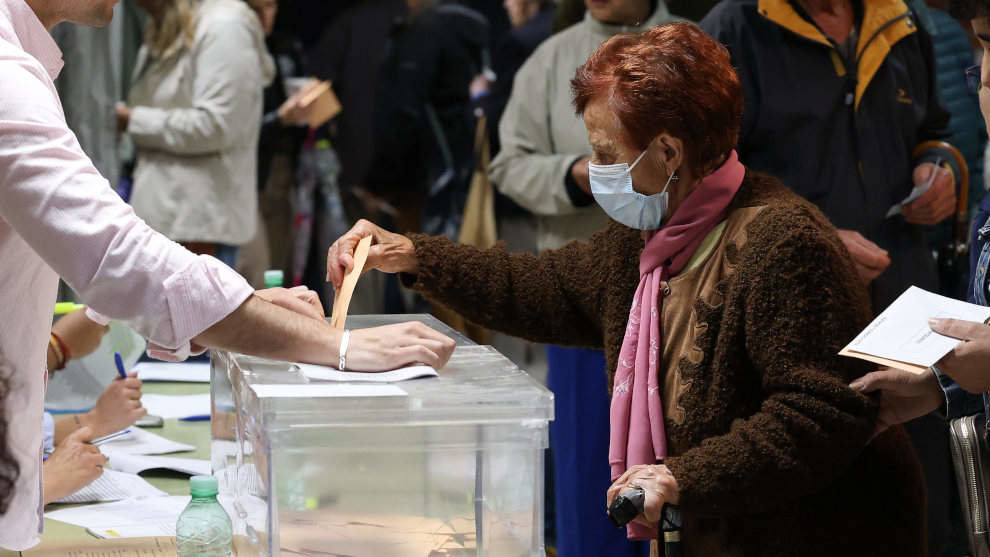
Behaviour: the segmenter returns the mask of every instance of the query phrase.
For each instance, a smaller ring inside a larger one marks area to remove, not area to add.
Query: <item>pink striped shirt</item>
[[[215,259],[194,255],[149,228],[111,189],[82,151],[74,134],[68,129],[53,80],[62,68],[61,51],[25,0],[0,0],[0,317],[0,373],[12,378],[12,391],[0,405],[11,425],[7,441],[21,467],[11,507],[0,518],[0,547],[19,551],[36,544],[43,524],[40,468],[47,343],[59,275],[65,280],[89,306],[108,317],[126,322],[154,343],[174,353],[188,353],[190,340],[232,312],[254,292],[244,279]]]

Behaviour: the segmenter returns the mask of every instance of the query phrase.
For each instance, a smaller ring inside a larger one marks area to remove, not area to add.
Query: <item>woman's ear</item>
[[[667,173],[675,173],[680,169],[684,162],[684,155],[683,142],[678,138],[666,133],[663,133],[654,138],[652,148],[655,153],[654,158]]]

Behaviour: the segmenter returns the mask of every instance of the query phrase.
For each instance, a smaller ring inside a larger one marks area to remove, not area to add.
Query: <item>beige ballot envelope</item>
[[[353,267],[344,277],[341,288],[335,294],[331,320],[331,325],[335,328],[343,329],[345,325],[349,306],[354,290],[364,268],[373,237],[367,236],[360,240],[355,250]]]
[[[317,81],[300,92],[299,104],[305,111],[308,123],[311,128],[317,128],[325,123],[341,112],[342,106],[332,89],[329,81]]]
[[[845,348],[839,352],[839,355],[861,359],[867,361],[886,367],[908,371],[918,374],[923,374],[927,372],[929,367],[913,364],[906,362],[878,357],[863,353],[852,351],[847,348]]]
[[[928,325],[929,318],[952,318],[985,324],[990,317],[990,308],[952,299],[912,286],[879,315],[848,345],[840,351],[840,355],[862,359],[879,365],[922,374],[955,348],[962,341],[935,333]]]

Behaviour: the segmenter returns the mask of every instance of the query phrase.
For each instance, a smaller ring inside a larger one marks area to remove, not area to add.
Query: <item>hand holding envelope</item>
[[[841,355],[862,359],[885,366],[921,374],[928,373],[928,369],[956,349],[962,340],[934,332],[928,323],[931,318],[951,318],[981,324],[990,319],[990,308],[980,306],[934,294],[916,287],[911,287],[883,312],[847,346],[841,351]]]
[[[358,280],[362,274],[368,255],[371,246],[372,236],[368,235],[361,239],[358,243],[354,253],[354,264],[350,271],[345,275],[340,288],[336,288],[331,320],[331,325],[335,328],[344,329],[350,302]]]
[[[308,124],[310,128],[318,128],[341,112],[342,107],[331,87],[330,82],[309,79],[301,84],[294,84],[299,89],[291,94],[278,110],[280,120],[287,125],[293,125]]]
[[[982,323],[990,317],[990,308],[951,299],[911,287],[878,317],[839,354],[873,362],[887,367],[867,374],[850,383],[850,389],[864,393],[880,392],[880,404],[875,435],[894,425],[906,422],[929,413],[944,405],[946,400],[938,379],[930,370],[933,365],[969,392],[982,392],[990,389],[990,327]]]
[[[990,390],[990,326],[981,323],[952,319],[932,319],[931,324],[932,330],[942,335],[961,340],[957,346],[937,363],[938,370],[953,379],[965,390],[972,393],[982,393]]]

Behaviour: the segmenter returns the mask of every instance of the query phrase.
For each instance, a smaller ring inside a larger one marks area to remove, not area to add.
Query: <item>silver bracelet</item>
[[[349,343],[350,331],[345,329],[342,335],[340,343],[339,356],[339,365],[338,367],[339,371],[344,371],[346,366],[346,355]]]

